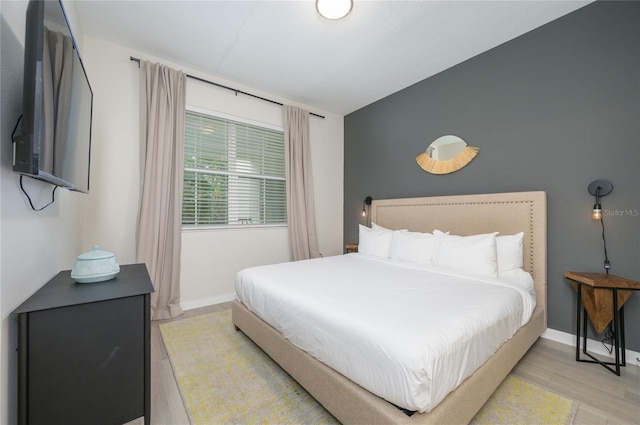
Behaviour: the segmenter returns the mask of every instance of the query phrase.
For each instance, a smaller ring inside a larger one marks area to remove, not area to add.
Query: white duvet
[[[360,253],[250,268],[238,272],[235,289],[238,299],[251,311],[278,330],[295,345],[371,392],[402,408],[427,413],[480,366],[529,319],[535,306],[535,299],[524,287],[501,279],[452,272],[444,269],[378,259]]]

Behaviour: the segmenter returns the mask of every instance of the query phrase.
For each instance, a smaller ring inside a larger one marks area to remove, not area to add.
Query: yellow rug
[[[231,310],[227,310],[161,324],[159,327],[192,425],[255,424],[338,424],[337,420],[332,416],[286,373],[243,334],[235,330],[231,321]],[[498,424],[570,424],[573,417],[572,401],[566,399],[509,375],[473,421],[473,425]]]
[[[574,401],[565,398],[510,375],[509,374],[473,419],[471,425],[496,425],[500,424],[509,425],[524,424],[529,425],[572,424],[575,413]]]

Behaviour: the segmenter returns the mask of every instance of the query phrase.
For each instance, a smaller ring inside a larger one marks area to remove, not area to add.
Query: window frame
[[[288,228],[288,219],[283,223],[234,224],[183,224],[181,218],[181,228],[183,232],[213,231],[222,230],[252,230],[282,228]],[[285,143],[284,138],[284,127],[261,121],[254,120],[210,109],[188,104],[185,109],[185,115],[189,111],[210,116],[224,120],[231,121],[276,131],[283,133],[283,143]],[[278,181],[284,181],[286,186],[286,176],[281,178],[277,177],[257,174],[250,177],[263,178]],[[202,169],[186,167],[183,160],[183,180],[185,171],[196,172],[202,172]],[[221,171],[217,171],[210,174],[237,176],[237,173]],[[285,217],[286,215],[286,193],[285,191]],[[283,160],[286,167],[286,156]],[[227,211],[228,217],[232,215]],[[284,154],[286,155],[286,145]]]

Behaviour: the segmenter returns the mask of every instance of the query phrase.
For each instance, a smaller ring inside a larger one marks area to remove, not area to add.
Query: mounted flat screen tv
[[[14,144],[13,171],[72,190],[87,193],[89,189],[89,177],[93,94],[61,1],[42,1],[30,0],[27,8],[26,21],[22,122],[21,135]]]

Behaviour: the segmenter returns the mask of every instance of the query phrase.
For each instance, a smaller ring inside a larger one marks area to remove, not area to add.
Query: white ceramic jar
[[[119,273],[120,268],[115,258],[114,254],[109,252],[100,250],[99,245],[94,245],[92,251],[79,255],[71,272],[71,278],[80,283],[89,283],[100,282],[112,279]]]

